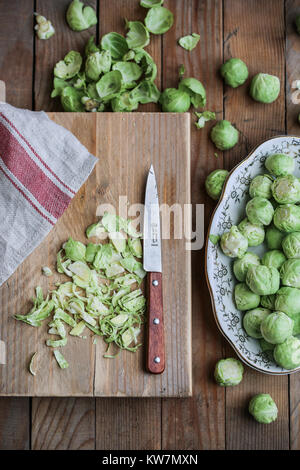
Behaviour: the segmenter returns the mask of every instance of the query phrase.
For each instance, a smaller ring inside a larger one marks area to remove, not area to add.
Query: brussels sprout
[[[248,69],[245,63],[241,59],[237,58],[231,58],[225,62],[222,66],[220,70],[221,74],[224,79],[226,84],[234,88],[235,88],[243,84],[247,80],[248,76]]]
[[[189,94],[191,101],[192,105],[196,108],[200,107],[204,107],[206,104],[206,92],[204,87],[200,81],[194,78],[185,78],[180,81],[178,87],[180,91],[183,91]]]
[[[252,292],[245,283],[240,283],[235,286],[234,292],[234,296],[235,302],[237,309],[242,311],[254,309],[259,306],[260,302],[260,296]]]
[[[300,15],[297,15],[295,21],[296,28],[299,35],[300,35]]]
[[[85,70],[86,76],[92,80],[97,81],[102,73],[108,73],[111,67],[111,55],[109,51],[103,51],[101,52],[94,52],[89,54],[86,61],[85,66]]]
[[[88,41],[85,47],[85,56],[88,57],[89,55],[90,54],[96,52],[101,52],[100,48],[96,46],[94,36],[91,36]]]
[[[169,30],[172,26],[174,21],[174,17],[171,11],[164,7],[158,6],[154,6],[156,7],[150,9],[147,14],[145,18],[145,24],[147,29],[153,34],[163,34]]]
[[[300,231],[300,207],[296,205],[290,204],[292,205],[286,205],[280,206],[275,209],[273,221],[275,226],[280,230],[284,232],[293,232]]]
[[[286,175],[288,176],[283,176],[279,177],[273,182],[272,187],[272,193],[275,200],[280,204],[285,204],[296,203],[300,201],[300,181],[295,176],[291,175]]]
[[[280,283],[280,276],[278,270],[275,268],[262,265],[257,266],[251,265],[248,270],[246,277],[246,283],[251,290],[253,292],[259,295],[267,295],[274,294],[278,291]]]
[[[246,238],[242,235],[236,226],[232,226],[229,232],[225,232],[221,237],[220,245],[224,254],[227,256],[234,258],[240,258],[246,253],[248,246],[248,242]]]
[[[259,341],[259,342],[262,352],[272,352],[274,350],[275,346],[275,345],[268,342],[263,338],[262,337]]]
[[[253,77],[250,88],[250,94],[252,98],[256,101],[267,104],[274,102],[278,98],[280,91],[280,81],[278,77],[264,73],[259,73]]]
[[[55,30],[51,22],[52,21],[47,20],[45,17],[35,13],[37,25],[36,23],[35,28],[38,39],[47,40],[55,34]]]
[[[269,309],[270,310],[275,310],[275,304],[276,294],[270,294],[272,295],[267,295],[261,296],[261,305],[265,308]]]
[[[222,386],[233,386],[237,385],[242,381],[243,377],[244,368],[241,362],[234,358],[223,359],[218,361],[215,367],[214,376],[217,383]]]
[[[214,120],[216,119],[216,114],[213,112],[209,111],[205,111],[203,112],[195,112],[195,116],[196,115],[198,119],[196,123],[195,121],[195,126],[199,129],[204,128],[204,127],[207,121]]]
[[[73,0],[70,4],[67,10],[66,17],[67,22],[70,27],[74,31],[82,31],[87,29],[97,24],[97,17],[96,13],[92,7],[88,6],[84,6],[84,4],[78,0]]]
[[[193,50],[197,45],[200,39],[200,35],[196,33],[191,33],[193,34],[182,37],[178,40],[179,45],[186,50],[189,51]]]
[[[238,226],[239,231],[247,238],[248,242],[248,246],[257,246],[263,243],[265,236],[265,232],[262,224],[252,224],[246,217]]]
[[[290,370],[300,366],[300,340],[294,336],[290,336],[281,344],[276,345],[274,352],[274,357],[277,364],[286,369]]]
[[[126,37],[127,42],[129,49],[133,49],[141,47],[142,48],[148,45],[150,41],[150,36],[148,31],[145,27],[143,23],[139,21],[126,21],[126,27],[128,30]]]
[[[280,270],[280,275],[282,283],[285,286],[300,288],[300,259],[290,259],[286,261],[285,261],[282,266]]]
[[[300,313],[300,290],[296,288],[288,287],[281,287],[276,294],[275,305],[276,310],[281,311],[285,313],[290,316]]]
[[[116,60],[122,60],[123,56],[129,51],[128,45],[126,40],[123,36],[118,33],[114,32],[112,32],[103,36],[101,40],[101,48],[110,52],[113,59]]]
[[[223,151],[229,149],[233,147],[237,144],[239,137],[238,131],[234,128],[230,122],[226,120],[219,121],[212,129],[210,136],[212,141],[218,149]]]
[[[272,224],[271,226],[267,227],[266,231],[266,235],[265,237],[267,245],[270,250],[277,249],[281,249],[283,238],[284,240],[285,235]]]
[[[143,104],[152,103],[157,103],[159,100],[160,96],[160,92],[156,86],[155,84],[148,80],[143,80],[132,90],[130,92],[130,99],[137,102]]]
[[[293,173],[295,164],[293,158],[285,154],[274,154],[269,156],[268,156],[266,160],[265,161],[265,166],[270,173],[277,177],[281,176],[285,176]]]
[[[110,100],[115,97],[120,93],[122,86],[122,74],[117,70],[115,70],[104,74],[96,84],[96,89],[100,98],[107,100]]]
[[[261,323],[261,334],[265,340],[272,344],[279,344],[284,342],[288,337],[292,336],[293,332],[294,321],[290,317],[284,313],[279,311],[271,313],[264,318]]]
[[[67,258],[73,261],[84,261],[85,259],[86,247],[83,243],[74,240],[70,237],[63,247]]]
[[[282,243],[282,248],[287,258],[300,258],[300,232],[293,232],[284,237]]]
[[[60,61],[55,65],[54,70],[54,75],[59,78],[64,79],[69,79],[75,76],[79,71],[81,67],[82,63],[82,58],[79,52],[74,51],[70,51],[64,58],[64,59]]]
[[[81,91],[74,89],[76,88],[70,87],[68,86],[63,89],[61,93],[61,103],[64,110],[70,112],[81,112],[85,110],[84,106],[81,101],[83,94]]]
[[[233,266],[234,275],[238,281],[243,282],[245,281],[247,272],[249,267],[252,265],[256,265],[256,266],[260,265],[260,260],[258,256],[254,253],[250,252],[246,252],[241,258],[235,260]]]
[[[262,259],[262,265],[270,267],[273,267],[279,270],[286,260],[285,256],[281,251],[277,250],[272,250],[265,253]]]
[[[229,173],[227,170],[219,169],[217,169],[210,173],[207,177],[205,181],[205,186],[207,194],[214,200],[218,200],[221,194],[224,184]]]
[[[118,96],[112,99],[111,104],[112,110],[115,112],[130,112],[136,110],[138,107],[138,101],[132,98],[130,92],[128,91],[129,92],[125,92]]]
[[[271,187],[273,182],[273,180],[270,175],[263,174],[265,175],[259,175],[257,176],[251,181],[249,189],[249,193],[251,198],[258,197],[262,197],[266,199],[271,199],[272,195]]]
[[[276,404],[272,398],[269,394],[258,394],[253,397],[250,401],[249,406],[249,412],[254,418],[258,423],[268,424],[275,421],[278,415],[278,410]]]
[[[142,69],[144,74],[145,80],[148,80],[152,82],[155,80],[157,73],[157,67],[153,59],[149,53],[142,49],[137,49],[135,54],[134,61],[141,66]]]
[[[257,308],[246,312],[246,313],[243,318],[243,326],[247,334],[251,337],[259,339],[262,338],[261,329],[260,329],[262,321],[270,314],[271,314],[271,311],[267,309],[263,308]]]
[[[248,218],[250,222],[254,224],[258,224],[269,225],[271,222],[274,214],[274,210],[272,205],[269,200],[262,197],[255,197],[249,201],[246,206],[246,213]]]
[[[160,97],[159,101],[162,106],[162,110],[165,112],[188,112],[191,103],[189,94],[181,90],[173,88],[168,88],[163,91]]]
[[[135,80],[137,80],[141,77],[142,73],[142,70],[140,66],[135,63],[131,62],[117,62],[113,65],[112,70],[117,70],[121,73],[124,86],[127,88],[131,87],[132,88],[136,86]]]

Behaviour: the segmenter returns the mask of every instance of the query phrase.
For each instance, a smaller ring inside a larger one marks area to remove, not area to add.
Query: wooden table
[[[299,400],[300,374],[281,377],[265,376],[247,368],[243,383],[235,388],[224,389],[215,385],[212,378],[214,364],[219,358],[234,354],[218,331],[213,318],[204,273],[204,250],[193,251],[193,356],[194,396],[188,399],[36,399],[0,398],[0,449],[248,449],[300,449],[300,413]],[[160,88],[176,86],[178,77],[178,65],[185,64],[187,75],[199,78],[206,86],[208,98],[208,109],[216,111],[219,118],[230,119],[239,130],[241,137],[239,144],[231,151],[215,156],[215,150],[208,138],[209,125],[203,130],[192,129],[192,203],[205,203],[206,224],[214,206],[203,190],[204,179],[208,172],[219,167],[231,168],[245,156],[251,148],[266,138],[283,133],[300,134],[297,118],[300,108],[291,101],[293,79],[300,79],[300,37],[294,32],[293,19],[300,10],[299,0],[165,0],[165,5],[175,13],[175,25],[165,36],[152,36],[149,51],[155,58],[159,70],[157,82]],[[123,32],[123,18],[142,19],[146,13],[137,0],[91,0],[86,2],[98,9],[100,19],[97,27],[81,33],[74,33],[65,25],[64,14],[69,0],[0,0],[0,78],[7,82],[7,101],[15,106],[50,111],[59,109],[58,103],[50,99],[52,67],[70,49],[81,49],[92,32],[97,37],[111,31]],[[248,97],[246,85],[236,90],[224,87],[217,71],[223,61],[232,56],[244,59],[248,66],[251,76],[260,71],[278,75],[282,85],[280,98],[273,105],[262,105],[254,102]],[[269,392],[279,406],[279,417],[275,424],[267,426],[256,424],[247,414],[247,404],[251,394]],[[35,40],[33,33],[33,19],[34,3],[37,11],[53,21],[57,34],[48,41]],[[177,45],[177,38],[195,31],[201,34],[200,44],[189,54]],[[151,105],[143,110],[156,109]]]

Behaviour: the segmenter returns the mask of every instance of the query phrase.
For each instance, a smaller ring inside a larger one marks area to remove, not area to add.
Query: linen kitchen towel
[[[43,240],[69,205],[73,197],[86,180],[96,164],[97,160],[69,131],[51,121],[44,112],[34,112],[15,108],[8,104],[0,103],[0,286],[4,283],[24,260]]]

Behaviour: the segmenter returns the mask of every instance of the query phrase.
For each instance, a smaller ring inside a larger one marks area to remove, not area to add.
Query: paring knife
[[[163,301],[162,278],[161,238],[159,203],[156,180],[153,166],[151,165],[148,175],[146,187],[144,214],[144,227],[143,231],[144,243],[143,266],[145,271],[148,273],[147,278],[148,336],[146,367],[148,371],[155,374],[159,374],[163,372],[165,368],[164,328],[163,319]]]

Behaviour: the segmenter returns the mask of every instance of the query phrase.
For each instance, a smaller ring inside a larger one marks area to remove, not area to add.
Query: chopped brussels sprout
[[[53,352],[58,364],[61,369],[65,369],[69,367],[69,365],[68,363],[62,354],[59,350],[54,350]]]
[[[89,226],[86,230],[86,234],[87,238],[93,237],[102,238],[103,238],[103,236],[106,232],[101,222],[97,222]]]
[[[197,45],[200,39],[200,35],[196,33],[191,33],[193,34],[182,37],[178,40],[179,45],[186,50],[189,51],[193,50]]]
[[[219,385],[227,387],[228,386],[236,386],[242,381],[243,377],[244,368],[241,362],[234,358],[221,359],[223,360],[218,361],[215,367],[214,376],[216,381]]]
[[[278,411],[276,404],[272,398],[269,394],[258,394],[253,397],[250,401],[249,406],[249,413],[253,416],[256,421],[260,423],[267,424],[271,423],[277,419]]]
[[[84,3],[78,0],[73,0],[70,4],[67,10],[66,17],[67,22],[70,27],[73,31],[82,31],[87,29],[97,24],[97,16],[95,10],[90,6],[84,6]]]
[[[45,17],[35,13],[37,25],[36,23],[35,28],[38,39],[47,40],[55,34],[55,30],[51,22],[52,21],[47,20]]]
[[[195,112],[195,114],[198,119],[198,121],[194,123],[198,130],[199,129],[204,128],[204,127],[207,121],[214,120],[216,119],[216,114],[213,112],[209,111],[205,111],[201,113]]]
[[[32,356],[30,360],[28,368],[29,368],[29,372],[34,376],[36,376],[36,371],[34,369],[34,362],[37,355],[37,352],[35,352]]]
[[[64,59],[58,62],[55,66],[54,71],[54,75],[59,78],[64,79],[69,79],[74,77],[80,70],[82,63],[82,58],[79,52],[74,51],[70,51],[64,58]]]
[[[67,242],[63,245],[64,250],[67,257],[68,258],[73,261],[84,261],[85,259],[86,248],[84,244],[78,241],[73,240],[70,236]]]
[[[145,24],[147,29],[153,34],[163,34],[167,32],[172,26],[174,21],[174,17],[172,12],[166,8],[161,6],[155,6],[154,8],[150,8],[145,18]]]

